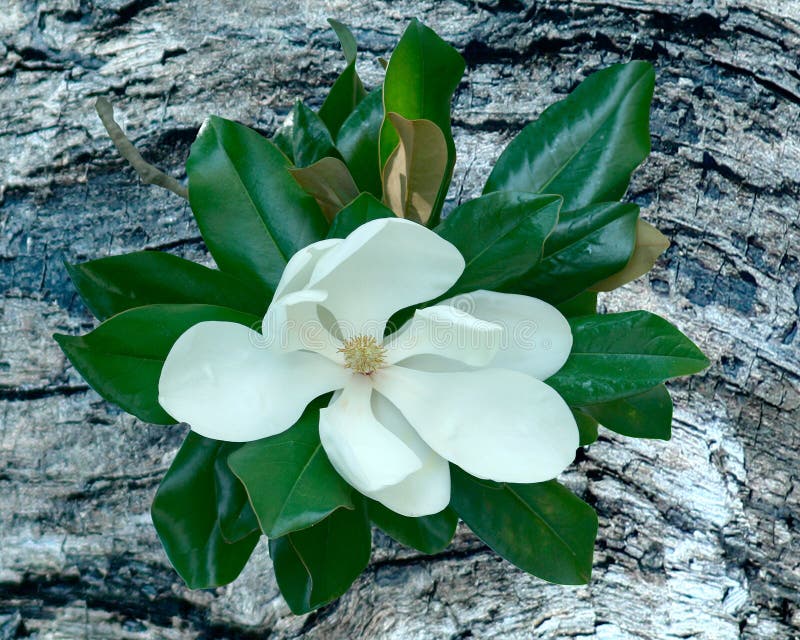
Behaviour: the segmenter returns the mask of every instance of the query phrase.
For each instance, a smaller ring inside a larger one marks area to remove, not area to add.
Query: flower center
[[[344,353],[345,367],[349,368],[356,372],[367,375],[371,374],[377,369],[383,366],[385,359],[386,350],[371,336],[360,335],[344,341],[344,346],[337,351]]]

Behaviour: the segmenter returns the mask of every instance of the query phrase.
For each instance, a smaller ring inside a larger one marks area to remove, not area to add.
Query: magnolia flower
[[[286,267],[259,332],[232,322],[201,322],[178,338],[165,361],[159,384],[159,401],[167,412],[205,437],[238,442],[270,437],[291,427],[314,398],[331,391],[336,392],[319,417],[319,438],[335,470],[358,491],[405,516],[436,514],[448,505],[450,497],[449,460],[477,478],[528,484],[555,478],[572,460],[579,440],[575,419],[563,399],[543,381],[564,365],[572,345],[570,326],[551,304],[525,296],[478,290],[420,310],[398,331],[384,339],[388,319],[397,311],[437,298],[450,289],[464,271],[465,261],[454,246],[420,224],[400,219],[380,219],[360,226],[344,240],[334,239],[314,243],[295,254]]]

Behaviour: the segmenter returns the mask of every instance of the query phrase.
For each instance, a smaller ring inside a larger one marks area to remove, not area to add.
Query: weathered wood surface
[[[215,2],[211,0],[6,0],[0,12],[0,291],[0,638],[503,638],[800,638],[800,356],[798,352],[800,140],[800,0],[576,0],[525,5],[517,0],[420,2]],[[189,592],[173,573],[155,537],[148,511],[152,496],[182,437],[182,429],[143,425],[104,403],[68,365],[50,335],[88,330],[93,324],[68,282],[61,259],[82,260],[139,249],[164,249],[205,262],[209,261],[185,203],[170,193],[142,185],[118,158],[91,109],[96,95],[114,99],[119,117],[149,159],[177,175],[203,117],[213,112],[272,132],[298,95],[317,107],[342,62],[326,15],[352,23],[362,44],[361,70],[373,84],[381,72],[376,58],[389,52],[410,14],[419,16],[465,53],[470,68],[457,94],[455,129],[459,158],[450,204],[477,194],[492,162],[515,131],[594,68],[638,56],[654,61],[659,76],[653,115],[653,155],[636,176],[629,195],[674,243],[651,275],[601,300],[609,310],[645,308],[669,317],[699,343],[714,361],[706,375],[671,385],[677,405],[672,442],[633,442],[604,433],[565,477],[569,484],[597,508],[601,523],[592,584],[583,588],[548,585],[503,563],[465,530],[441,556],[422,557],[378,537],[372,565],[345,598],[313,615],[293,618],[278,594],[263,545],[239,582],[215,592]]]

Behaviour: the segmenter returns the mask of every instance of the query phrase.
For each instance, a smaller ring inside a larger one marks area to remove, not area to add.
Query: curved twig
[[[105,98],[99,97],[95,104],[96,111],[108,134],[121,156],[132,166],[144,183],[159,186],[169,190],[181,197],[188,200],[188,191],[182,184],[146,161],[133,144],[127,137],[114,119],[113,105]]]

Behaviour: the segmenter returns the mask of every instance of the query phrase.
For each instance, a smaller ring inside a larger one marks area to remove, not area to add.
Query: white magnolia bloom
[[[396,311],[435,299],[450,289],[464,271],[464,259],[453,245],[419,224],[400,219],[380,219],[360,226],[345,239],[323,240],[301,250],[290,259],[259,332],[231,322],[201,322],[180,336],[165,361],[159,384],[159,401],[167,412],[205,437],[228,441],[249,441],[275,435],[294,425],[312,399],[336,390],[329,405],[320,411],[319,431],[322,444],[334,468],[357,490],[405,516],[435,514],[447,506],[450,498],[449,460],[477,478],[528,484],[555,478],[573,459],[578,442],[578,429],[568,405],[543,381],[561,368],[570,353],[572,338],[568,321],[552,305],[526,296],[478,291],[420,310],[398,331],[384,340],[386,322]]]

